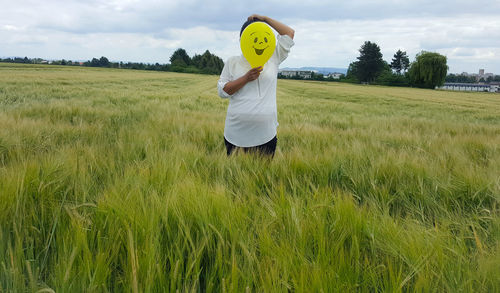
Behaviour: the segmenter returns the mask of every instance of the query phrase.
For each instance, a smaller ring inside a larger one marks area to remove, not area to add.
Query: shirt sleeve
[[[294,45],[294,41],[293,40],[290,36],[286,35],[278,35],[277,40],[277,46],[276,50],[278,59],[280,64],[287,58],[290,51],[290,48]]]
[[[227,82],[234,80],[233,79],[229,69],[231,60],[230,59],[225,62],[225,63],[219,79],[217,84],[218,92],[219,96],[222,98],[230,98],[232,95],[229,94],[224,91],[224,88]]]

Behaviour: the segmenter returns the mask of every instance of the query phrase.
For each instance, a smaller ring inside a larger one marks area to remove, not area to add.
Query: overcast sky
[[[155,63],[166,63],[175,49],[182,47],[191,55],[209,50],[225,60],[232,55],[239,55],[239,29],[249,14],[256,13],[267,15],[283,22],[295,29],[295,45],[282,67],[320,66],[345,68],[359,56],[359,47],[367,40],[375,42],[380,46],[385,60],[389,62],[398,49],[406,51],[412,62],[417,53],[423,50],[438,52],[447,56],[451,73],[476,72],[481,68],[500,75],[500,0],[445,0],[441,1],[419,0],[353,0],[338,2],[317,0],[313,1],[303,0],[230,1],[216,0],[90,0],[86,1],[68,0],[0,0],[0,57],[15,56],[39,57],[51,59],[84,60],[104,56],[113,61],[129,61]]]

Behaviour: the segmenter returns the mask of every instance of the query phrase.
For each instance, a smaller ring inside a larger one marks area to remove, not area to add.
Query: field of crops
[[[216,76],[110,69],[0,64],[0,292],[38,291],[43,292],[193,292],[312,292],[353,291],[500,292],[500,94],[468,93],[284,80],[278,81],[278,151],[272,160],[241,152],[227,159],[222,139],[227,101],[217,97]]]

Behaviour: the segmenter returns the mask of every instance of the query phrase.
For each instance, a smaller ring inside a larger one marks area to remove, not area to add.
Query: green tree
[[[191,59],[185,50],[181,48],[179,48],[174,52],[170,58],[170,63],[174,66],[186,67],[190,65],[191,65]]]
[[[421,53],[417,54],[415,62],[412,63],[409,70],[409,74],[410,80],[412,85],[423,88],[428,88],[433,89],[437,86],[440,86],[444,84],[447,73],[448,68],[447,63],[447,58],[439,53],[422,51]]]
[[[196,54],[191,58],[191,64],[196,67],[199,68],[203,65],[200,63],[202,63],[201,58],[202,60],[202,55]]]
[[[220,74],[223,68],[224,64],[222,60],[222,59],[206,50],[204,54],[201,57],[201,67],[198,68],[202,69],[203,74],[204,73],[211,74]]]
[[[220,74],[223,68],[224,64],[222,59],[206,50],[202,55],[195,54],[191,60],[191,64],[198,69],[203,73],[208,74]]]
[[[324,75],[321,73],[315,73],[314,70],[311,74],[311,78],[312,80],[316,80],[320,81],[324,80]]]
[[[395,71],[398,74],[404,73],[409,67],[410,62],[406,52],[404,51],[398,50],[394,55],[394,56],[390,65],[391,69]]]
[[[349,65],[346,75],[346,81],[350,82],[359,83],[358,77],[358,63],[357,61],[355,62],[351,62]]]
[[[381,71],[374,82],[374,84],[389,86],[409,86],[409,81],[406,75],[407,74],[402,74],[394,73],[389,64],[385,61],[383,61],[384,63],[383,69]]]
[[[445,78],[445,82],[455,83],[457,82],[461,82],[461,76],[459,75],[452,74],[448,74]]]
[[[369,41],[365,41],[359,51],[361,56],[357,57],[358,60],[356,66],[356,75],[359,80],[363,82],[370,82],[374,81],[384,68],[384,62],[382,58],[382,54],[378,45]]]
[[[99,66],[102,67],[108,67],[110,66],[110,62],[109,61],[106,57],[102,56],[99,60]]]
[[[93,67],[98,67],[100,66],[99,59],[95,58],[93,58],[90,62],[90,66]]]

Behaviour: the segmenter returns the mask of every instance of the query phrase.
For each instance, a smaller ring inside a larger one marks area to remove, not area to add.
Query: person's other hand
[[[266,22],[266,16],[264,16],[256,14],[252,14],[252,15],[248,17],[248,20],[258,20]]]
[[[245,75],[248,82],[251,81],[256,80],[259,76],[263,69],[262,66],[258,66],[260,67],[256,67],[249,70]]]

